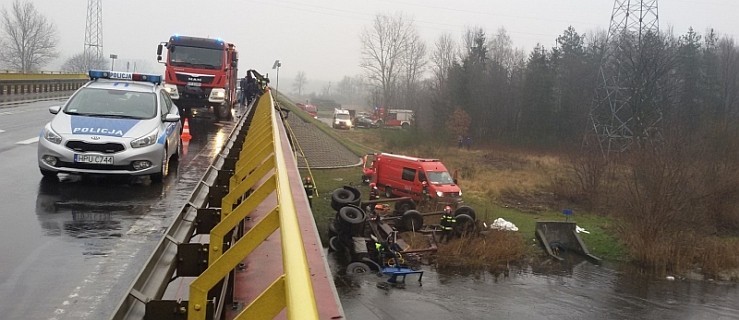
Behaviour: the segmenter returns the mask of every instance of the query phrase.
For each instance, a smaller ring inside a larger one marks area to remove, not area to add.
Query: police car
[[[168,173],[171,159],[179,158],[181,128],[179,110],[161,84],[161,76],[135,73],[90,70],[89,75],[91,80],[75,92],[63,106],[50,107],[49,111],[56,116],[41,130],[38,147],[38,164],[43,177],[53,177],[60,173],[128,175],[150,175],[153,181],[160,182]]]

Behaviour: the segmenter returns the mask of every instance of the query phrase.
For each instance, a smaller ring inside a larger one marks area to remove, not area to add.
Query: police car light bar
[[[125,72],[108,71],[96,70],[89,70],[89,76],[91,80],[102,79],[130,80],[133,81],[143,81],[152,83],[157,84],[161,84],[161,76],[159,75],[145,74]]]

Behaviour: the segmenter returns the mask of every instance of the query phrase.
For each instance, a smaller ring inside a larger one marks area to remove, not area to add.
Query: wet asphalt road
[[[183,150],[183,158],[162,184],[152,184],[148,177],[137,178],[85,177],[61,174],[58,181],[41,180],[36,158],[36,144],[41,127],[52,118],[47,107],[61,104],[63,100],[0,107],[0,204],[0,288],[0,319],[108,319],[175,215],[183,206],[231,131],[233,123],[215,123],[206,119],[189,121],[193,139]]]

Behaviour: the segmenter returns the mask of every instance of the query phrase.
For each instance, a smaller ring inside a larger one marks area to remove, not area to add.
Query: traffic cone
[[[182,141],[189,142],[192,138],[191,134],[190,133],[188,118],[186,118],[184,122],[184,125],[183,130],[181,136]]]

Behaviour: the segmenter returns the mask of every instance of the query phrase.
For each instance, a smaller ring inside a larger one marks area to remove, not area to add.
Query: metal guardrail
[[[310,212],[298,214],[297,208],[307,208],[307,199],[293,198],[304,194],[301,186],[290,185],[288,179],[296,177],[297,167],[290,157],[290,148],[272,97],[268,89],[239,122],[220,153],[196,188],[189,203],[182,209],[120,304],[112,319],[269,319],[284,314],[290,319],[344,318],[326,262]],[[281,250],[282,267],[265,265],[270,271],[259,276],[264,286],[236,279],[242,269],[240,263],[250,259],[263,259],[260,250]],[[237,314],[237,308],[226,311],[225,305],[236,303],[236,290],[244,290],[244,285],[252,296],[243,301],[248,304]],[[322,302],[319,307],[316,302],[318,296]]]
[[[64,73],[60,72],[24,73],[0,72],[0,81],[26,81],[49,80],[84,80],[88,79],[88,75],[84,73]]]
[[[275,279],[272,284],[240,313],[236,318],[272,318],[287,308],[287,319],[318,319],[318,313],[307,260],[285,165],[285,156],[280,147],[283,143],[278,132],[278,122],[271,94],[265,94],[256,107],[253,123],[248,132],[234,173],[229,182],[229,193],[222,199],[221,222],[210,231],[209,258],[209,266],[190,286],[190,299],[188,309],[188,319],[206,319],[207,293],[222,280],[263,241],[279,228],[282,246],[282,254],[284,274]],[[269,213],[226,251],[221,248],[222,241],[216,241],[223,238],[260,205],[267,205]],[[276,191],[277,203],[270,203],[267,197]]]

